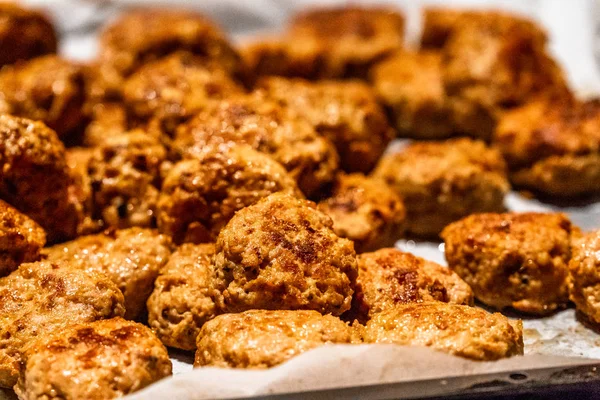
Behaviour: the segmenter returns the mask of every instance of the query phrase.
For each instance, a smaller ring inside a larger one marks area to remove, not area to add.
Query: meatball
[[[445,252],[448,265],[471,286],[477,299],[483,303],[499,310],[510,307],[522,312],[539,315],[547,314],[565,306],[568,301],[568,264],[570,256],[571,222],[562,214],[513,213],[499,214],[489,213],[472,215],[445,228],[441,235],[445,242]]]
[[[572,246],[572,257],[569,263],[570,279],[570,298],[575,304],[578,310],[584,314],[595,323],[600,323],[600,229],[592,232],[586,233],[581,236],[574,239]]]
[[[354,317],[364,321],[380,312],[393,308],[398,305],[438,301],[447,303],[473,305],[473,291],[457,274],[445,267],[405,252],[391,248],[386,248],[370,253],[364,253],[358,256],[358,265],[359,269],[356,292],[353,305]]]
[[[600,192],[600,100],[580,102],[562,98],[548,98],[530,103],[505,114],[498,125],[494,139],[494,145],[501,151],[509,166],[511,180],[517,186],[532,189],[536,192],[552,196],[571,197]]]
[[[65,155],[69,175],[71,178],[70,194],[75,205],[75,211],[79,217],[79,222],[77,228],[77,236],[98,232],[102,226],[102,221],[93,217],[93,199],[92,184],[88,169],[89,161],[93,157],[94,149],[90,148],[77,147],[67,148]]]
[[[333,221],[333,230],[338,236],[352,240],[356,250],[359,253],[393,245],[400,237],[404,230],[405,220],[405,210],[403,201],[397,193],[384,182],[359,174],[339,175],[331,197],[319,203],[319,209],[331,217]]]
[[[292,177],[296,179],[299,187],[307,197],[318,197],[332,182],[338,167],[338,155],[333,145],[326,139],[318,135],[311,124],[306,120],[291,114],[278,104],[256,96],[251,97],[247,96],[228,99],[217,103],[200,113],[188,123],[183,125],[178,129],[173,147],[181,154],[190,155],[203,152],[207,144],[229,142],[244,143],[261,152],[268,154],[285,167]]]
[[[29,9],[25,9],[11,2],[2,2],[0,5],[0,65],[12,64],[20,60],[26,60],[41,56],[46,54],[55,53],[57,49],[57,38],[54,28],[49,20],[42,14],[36,11]]]
[[[219,232],[237,211],[256,202],[260,199],[273,193],[282,191],[297,196],[302,196],[294,181],[281,165],[266,155],[255,151],[246,145],[223,145],[206,147],[196,157],[178,162],[168,172],[163,183],[159,198],[157,220],[160,231],[173,237],[176,243],[190,242],[197,243],[214,241]]]
[[[66,263],[72,268],[104,274],[116,284],[124,295],[126,311],[125,316],[128,320],[140,317],[145,308],[145,304],[153,289],[155,280],[170,256],[170,242],[168,238],[153,231],[139,228],[131,228],[124,230],[114,230],[94,235],[83,236],[71,241],[45,249],[43,253],[48,261],[57,264]]]
[[[35,345],[38,339],[43,339],[52,332],[61,332],[71,324],[87,322],[123,315],[125,311],[123,295],[114,283],[104,276],[91,271],[83,271],[69,266],[68,262],[57,264],[47,262],[23,263],[18,269],[8,276],[0,279],[0,335],[2,342],[0,349],[0,387],[10,388],[16,384],[23,353]]]
[[[311,309],[326,314],[340,315],[349,309],[357,273],[356,257],[352,242],[338,237],[332,229],[332,222],[330,218],[316,209],[316,205],[309,201],[295,198],[287,194],[277,193],[237,212],[217,237],[214,265],[216,272],[223,283],[222,293],[225,312],[238,312],[250,309]]]
[[[45,232],[37,223],[0,199],[0,277],[6,276],[16,269],[22,263],[27,263],[39,260],[40,254],[40,249],[43,248],[46,242],[46,236]]]
[[[53,55],[49,55],[20,63],[10,67],[6,67],[0,71],[0,95],[8,108],[4,112],[18,116],[41,121],[57,132],[61,139],[67,139],[67,135],[80,126],[83,121],[83,104],[85,95],[84,78],[82,67]]]
[[[46,399],[51,398],[78,399],[110,399],[125,396],[172,374],[172,365],[166,349],[147,327],[138,323],[126,321],[120,318],[78,324],[51,336],[47,340],[33,348],[27,353],[24,367],[15,390],[20,399]]]
[[[164,146],[155,138],[139,129],[129,132],[107,137],[102,145],[96,148],[89,162],[88,169],[92,185],[94,202],[94,217],[100,220],[106,227],[125,228],[134,226],[145,227],[152,227],[155,223],[157,205],[159,194],[161,166],[167,155]]]
[[[522,320],[512,321],[499,313],[492,314],[478,308],[461,305],[434,302],[430,303],[402,305],[384,311],[374,316],[367,324],[364,330],[363,339],[365,343],[392,343],[401,345],[430,347],[436,350],[473,360],[490,361],[512,356],[523,354],[523,343]]]
[[[0,197],[37,222],[45,229],[50,243],[75,237],[80,216],[76,213],[76,205],[70,193],[72,181],[65,158],[65,148],[55,132],[42,123],[6,115],[0,115]]]
[[[221,315],[205,324],[198,335],[197,348],[194,367],[209,366],[223,368],[237,368],[260,369],[273,367],[309,350],[327,344],[351,343],[354,336],[350,327],[339,319],[330,315],[324,315],[312,310],[252,310],[237,314],[229,314]]]
[[[308,120],[313,126],[315,131],[328,138],[335,146],[340,156],[340,165],[347,172],[368,172],[373,168],[393,137],[393,131],[389,125],[385,113],[378,103],[374,93],[369,86],[360,82],[321,81],[313,83],[299,79],[291,80],[274,77],[260,80],[260,93]]]
[[[503,211],[504,196],[510,188],[505,175],[505,163],[498,152],[485,146],[483,142],[464,139],[454,139],[443,142],[425,142],[411,144],[400,152],[384,156],[374,173],[374,177],[383,179],[403,198],[407,213],[407,229],[409,233],[422,237],[435,237],[448,224],[472,213],[482,212]]]
[[[186,350],[196,350],[196,338],[202,326],[216,315],[217,311],[214,300],[218,295],[216,286],[217,282],[212,262],[215,250],[214,244],[195,244],[187,243],[178,248],[172,255],[156,280],[154,290],[147,303],[148,307],[148,324],[165,345]]]

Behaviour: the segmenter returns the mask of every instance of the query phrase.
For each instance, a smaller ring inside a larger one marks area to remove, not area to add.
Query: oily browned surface
[[[384,311],[374,316],[367,324],[363,333],[363,338],[366,343],[390,343],[414,346],[424,346],[465,358],[484,361],[489,361],[523,354],[523,343],[522,320],[512,321],[499,313],[492,314],[478,308],[462,305],[435,302],[431,303],[403,305]]]
[[[356,251],[359,253],[393,245],[400,237],[404,231],[406,211],[401,197],[391,188],[385,182],[359,174],[352,174],[348,175],[339,175],[331,197],[319,203],[319,209],[331,217],[333,221],[333,230],[338,236],[353,240]]]
[[[477,299],[486,304],[500,310],[510,307],[522,312],[534,314],[546,314],[566,306],[568,299],[568,264],[570,257],[571,223],[563,214],[516,213],[496,214],[489,213],[472,215],[445,228],[441,235],[445,242],[445,252],[448,265],[470,285]]]
[[[123,396],[141,389],[161,379],[171,375],[172,366],[166,349],[147,327],[141,324],[124,320],[120,318],[80,324],[55,334],[28,352],[24,367],[15,390],[19,398],[28,400],[57,398],[72,399],[109,399]]]
[[[247,208],[238,211],[220,233],[216,242],[215,270],[224,284],[222,293],[225,312],[238,312],[250,309],[311,309],[338,316],[349,309],[357,273],[356,257],[352,242],[338,237],[332,229],[332,221],[328,216],[317,210],[314,203],[281,193],[276,193]]]
[[[125,299],[126,319],[134,319],[139,317],[145,308],[146,301],[151,293],[160,270],[167,261],[170,255],[170,239],[151,230],[138,228],[132,228],[123,230],[113,230],[95,235],[82,236],[72,241],[48,248],[43,251],[48,261],[55,263],[66,263],[72,268],[104,274],[114,282],[123,293]]]
[[[196,367],[209,366],[224,368],[240,368],[259,369],[272,367],[306,351],[330,343],[351,343],[353,338],[352,328],[337,318],[330,315],[322,315],[316,311],[304,310],[251,310],[238,314],[223,314],[206,323],[200,331],[198,338],[196,355],[194,364]]]
[[[107,102],[90,105],[88,113],[90,120],[84,131],[82,141],[85,146],[93,147],[102,145],[107,138],[113,135],[117,135],[127,131],[129,127],[130,118],[128,117],[126,108],[122,103],[114,101],[115,102]]]
[[[572,252],[572,257],[569,263],[570,281],[570,298],[575,304],[578,310],[584,314],[591,320],[596,323],[600,323],[600,231],[596,230],[582,235],[573,239]]]
[[[53,332],[60,332],[73,323],[89,322],[123,315],[125,311],[123,296],[115,284],[103,275],[73,268],[66,262],[55,264],[47,262],[24,263],[14,272],[8,276],[0,279],[0,344],[0,387],[11,388],[17,381],[20,363],[22,359],[21,354],[36,344],[37,339],[43,339]]]
[[[165,345],[186,350],[195,350],[198,333],[205,322],[213,318],[218,313],[213,299],[219,295],[216,287],[217,283],[212,262],[215,250],[214,244],[197,244],[186,243],[179,247],[171,256],[161,272],[155,283],[154,290],[147,303],[148,309],[148,324]]]
[[[98,232],[102,227],[102,221],[94,217],[94,204],[92,183],[88,168],[90,160],[93,156],[94,152],[94,148],[74,147],[66,149],[65,158],[69,175],[71,179],[70,194],[73,200],[75,211],[79,217],[77,229],[77,236],[87,234]]]

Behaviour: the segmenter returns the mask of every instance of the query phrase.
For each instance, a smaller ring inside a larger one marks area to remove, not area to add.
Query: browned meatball
[[[474,297],[471,288],[452,270],[408,253],[396,249],[388,248],[369,253],[364,253],[358,256],[358,263],[359,269],[356,293],[354,299],[352,316],[364,321],[382,311],[394,308],[398,305],[439,301],[447,303],[472,305]]]
[[[338,236],[353,240],[356,251],[359,253],[393,245],[400,237],[404,231],[405,217],[406,213],[403,201],[397,193],[383,181],[359,174],[339,175],[331,197],[319,203],[319,209],[330,216],[333,221],[333,229]]]
[[[448,224],[472,213],[492,211],[502,211],[504,198],[510,187],[505,174],[505,163],[498,152],[485,146],[483,142],[464,139],[455,139],[442,142],[428,142],[414,143],[399,152],[384,156],[374,173],[375,177],[385,180],[403,199],[407,212],[406,222],[409,233],[423,237],[435,237]]]
[[[215,250],[214,244],[195,244],[187,243],[178,248],[172,255],[156,280],[154,290],[147,303],[148,309],[148,323],[163,343],[168,346],[188,350],[196,350],[196,338],[202,326],[216,315],[217,311],[214,300],[218,294],[216,285],[217,281],[212,262]]]
[[[0,5],[0,65],[12,64],[20,60],[25,60],[56,52],[57,48],[57,40],[54,28],[49,20],[42,14],[34,10],[21,8],[20,6],[11,2],[2,2]]]
[[[523,354],[523,343],[522,320],[512,321],[499,313],[491,314],[481,309],[463,305],[450,304],[439,302],[404,305],[389,309],[376,315],[367,323],[362,339],[367,343],[392,343],[401,345],[430,347],[436,350],[466,358],[483,361],[490,361]]]
[[[574,239],[572,246],[572,257],[569,263],[570,277],[570,298],[575,304],[578,310],[585,314],[589,319],[595,323],[600,323],[600,230],[590,232],[586,233]]]
[[[565,306],[568,301],[568,264],[570,256],[571,224],[563,214],[508,213],[504,214],[474,214],[445,228],[441,235],[445,242],[446,258],[449,266],[471,286],[478,300],[499,310],[510,307],[522,312],[541,315],[549,313]]]
[[[141,324],[124,320],[119,317],[107,320],[79,324],[51,336],[28,352],[15,390],[20,399],[28,400],[57,398],[68,399],[110,399],[124,396],[141,389],[161,379],[171,375],[172,365],[166,349],[147,327]]]
[[[175,164],[165,177],[158,202],[158,226],[160,231],[173,237],[176,243],[189,242],[198,243],[214,241],[219,232],[237,211],[256,202],[260,199],[273,193],[282,191],[297,196],[302,196],[295,183],[282,166],[267,155],[257,152],[245,145],[230,145],[223,144],[218,146],[209,146],[194,158],[184,160]]]
[[[273,78],[263,78],[259,83],[260,93],[286,107],[309,121],[317,132],[326,137],[334,144],[340,156],[340,164],[343,169],[350,172],[369,172],[375,165],[394,135],[383,110],[379,105],[374,93],[369,86],[360,82],[320,81],[314,83],[298,79]]]
[[[89,271],[83,271],[69,266],[68,262],[57,264],[47,262],[25,263],[8,276],[0,279],[0,335],[2,342],[0,349],[0,387],[10,388],[16,384],[23,353],[35,345],[38,339],[45,339],[51,332],[60,332],[72,324],[86,322],[123,315],[125,310],[123,296],[115,284],[103,275]]]
[[[71,241],[45,249],[43,253],[48,261],[59,264],[66,263],[69,267],[104,274],[116,284],[124,295],[126,311],[125,315],[126,319],[136,319],[144,311],[146,302],[152,291],[155,280],[170,256],[170,240],[166,236],[157,234],[155,231],[138,228],[125,229],[127,230],[106,231],[102,234],[83,236]]]
[[[309,350],[327,344],[338,343],[352,343],[353,337],[352,328],[337,318],[330,315],[324,315],[312,310],[252,310],[241,313],[221,315],[206,323],[199,332],[194,367],[209,366],[223,368],[237,368],[260,369],[273,367]]]
[[[340,238],[333,232],[331,218],[317,210],[314,203],[281,193],[276,193],[251,206],[239,210],[218,236],[216,244],[215,269],[223,281],[224,312],[238,312],[250,309],[313,309],[325,314],[339,315],[349,309],[357,273],[356,255],[352,244],[349,240]]]
[[[17,268],[22,263],[37,261],[40,256],[40,249],[46,244],[46,236],[45,232],[37,223],[0,199],[0,277],[6,276]]]

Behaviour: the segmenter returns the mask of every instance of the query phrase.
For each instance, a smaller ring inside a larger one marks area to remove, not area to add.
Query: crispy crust
[[[592,232],[586,233],[574,239],[572,249],[572,257],[569,263],[570,280],[569,283],[570,298],[575,304],[578,310],[584,314],[592,321],[596,323],[600,323],[600,229]]]

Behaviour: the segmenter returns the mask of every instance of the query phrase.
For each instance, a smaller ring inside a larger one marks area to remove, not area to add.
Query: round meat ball
[[[465,358],[482,361],[490,361],[517,355],[523,355],[523,343],[522,320],[512,321],[499,313],[490,313],[478,308],[462,305],[434,302],[421,304],[412,304],[400,306],[386,310],[376,315],[367,323],[363,333],[363,340],[367,343],[391,343],[401,345],[429,347],[433,349]]]
[[[224,312],[238,312],[250,309],[313,309],[325,314],[339,315],[349,309],[357,274],[357,262],[352,242],[338,237],[332,229],[332,221],[328,216],[317,210],[314,203],[281,193],[277,193],[237,212],[220,233],[216,241],[215,269],[223,284],[222,296]]]
[[[273,367],[307,351],[326,344],[352,343],[354,336],[352,328],[339,319],[330,315],[324,315],[312,310],[252,310],[241,313],[221,315],[205,324],[198,335],[197,348],[194,367],[208,366],[222,368],[236,368],[261,369]]]
[[[3,340],[0,349],[0,387],[11,388],[16,384],[23,353],[54,332],[61,332],[71,324],[89,322],[123,315],[125,311],[123,295],[116,285],[104,275],[91,271],[85,271],[70,267],[68,261],[57,264],[46,262],[24,263],[14,272],[0,280],[0,336]]]
[[[302,196],[293,178],[289,176],[283,167],[267,155],[257,152],[245,145],[224,145],[206,147],[197,157],[181,161],[175,164],[167,174],[163,183],[158,202],[158,226],[160,231],[173,237],[175,243],[191,242],[198,243],[214,241],[220,231],[237,211],[256,202],[260,199],[273,193],[282,191],[297,196]]]
[[[600,230],[597,230],[583,234],[579,237],[574,238],[572,245],[572,256],[569,263],[570,279],[570,298],[575,304],[577,309],[589,318],[593,323],[600,323]]]
[[[124,230],[112,230],[96,235],[82,236],[72,241],[57,245],[43,250],[44,255],[49,262],[58,263],[67,263],[70,267],[104,274],[116,284],[124,295],[126,311],[125,315],[126,319],[135,319],[141,316],[145,308],[145,304],[153,289],[155,280],[171,254],[169,238],[150,230],[138,228],[132,228]]]
[[[498,214],[488,213],[472,215],[452,224],[445,228],[441,235],[445,242],[445,254],[449,267],[465,280],[472,288],[477,299],[487,305],[500,310],[511,307],[518,311],[538,315],[548,314],[567,305],[568,299],[568,263],[570,258],[571,222],[563,214],[514,213]]]
[[[196,338],[202,326],[216,315],[217,311],[214,299],[218,297],[216,277],[212,263],[215,250],[214,244],[197,244],[186,243],[179,247],[171,256],[155,282],[154,290],[147,303],[148,311],[148,324],[165,345],[186,350],[196,350]]]
[[[111,319],[75,325],[64,331],[58,332],[33,348],[27,353],[24,367],[15,390],[20,399],[47,399],[55,393],[65,399],[109,399],[126,396],[172,374],[172,364],[166,349],[148,328],[141,324],[124,320],[120,318]]]
[[[319,209],[332,218],[334,231],[338,236],[352,240],[358,254],[384,247],[392,246],[400,237],[404,231],[405,215],[404,203],[398,194],[384,182],[358,174],[339,175],[331,197],[319,203]]]

